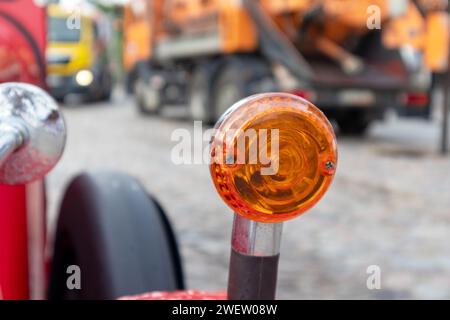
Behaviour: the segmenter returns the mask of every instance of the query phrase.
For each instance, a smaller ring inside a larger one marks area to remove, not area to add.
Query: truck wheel
[[[365,134],[369,127],[372,121],[372,117],[366,112],[355,110],[348,112],[344,112],[344,114],[340,116],[336,119],[339,127],[339,132],[344,135],[349,135],[360,136]]]
[[[102,89],[102,94],[100,100],[101,101],[110,101],[111,99],[113,88],[112,74],[111,73],[109,70],[105,70],[103,74]]]
[[[205,62],[197,65],[193,73],[190,86],[189,99],[189,110],[190,118],[195,121],[202,121],[208,124],[211,124],[215,121],[210,106],[211,97],[210,92],[211,91],[215,68],[215,64],[212,62]]]
[[[242,57],[240,58],[233,58],[220,69],[212,90],[212,99],[213,115],[214,121],[217,121],[228,108],[238,101],[252,94],[267,92],[276,91],[276,85],[269,65],[264,60],[250,57]]]
[[[111,99],[112,91],[112,83],[111,74],[109,71],[105,70],[100,70],[102,71],[98,71],[98,86],[94,87],[89,96],[86,96],[86,101],[89,102],[106,102],[110,100]]]
[[[160,90],[152,87],[150,83],[151,71],[148,66],[140,66],[138,70],[138,76],[134,82],[134,86],[133,90],[136,101],[137,107],[141,114],[145,115],[149,115],[158,114],[162,107],[162,99]]]
[[[69,185],[62,203],[56,234],[49,286],[49,299],[88,299],[111,300],[122,296],[154,291],[176,291],[184,288],[180,258],[173,232],[166,216],[156,201],[152,200],[137,181],[125,175],[109,172],[101,173],[87,173],[79,176]],[[69,269],[72,265],[79,270],[81,288],[76,288],[76,280],[70,278],[71,274],[75,275],[76,269]]]

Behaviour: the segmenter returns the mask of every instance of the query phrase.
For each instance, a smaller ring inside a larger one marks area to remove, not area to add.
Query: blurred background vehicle
[[[106,39],[100,28],[100,15],[95,12],[88,12],[82,9],[69,10],[57,4],[49,4],[48,9],[48,40],[47,57],[48,69],[47,84],[52,95],[61,101],[69,94],[78,94],[89,100],[108,100],[112,94],[113,84],[107,52]]]
[[[252,93],[279,90],[291,92],[307,99],[320,106],[325,113],[336,120],[343,133],[362,134],[374,119],[380,119],[388,108],[394,108],[404,115],[429,117],[433,71],[446,69],[448,44],[434,41],[436,35],[448,33],[448,23],[444,2],[382,0],[370,1],[248,0],[238,1],[204,0],[137,0],[129,3],[124,12],[124,58],[129,90],[134,93],[139,109],[146,114],[158,113],[165,105],[182,104],[189,106],[191,118],[212,123],[233,103]]]

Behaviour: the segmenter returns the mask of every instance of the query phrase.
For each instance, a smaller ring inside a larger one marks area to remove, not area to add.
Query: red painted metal
[[[30,274],[36,276],[34,270],[43,270],[44,266],[40,269],[33,265],[29,267],[29,248],[35,248],[34,243],[29,247],[30,241],[37,239],[29,237],[29,230],[35,231],[36,228],[42,228],[46,224],[31,225],[27,215],[32,212],[34,221],[44,221],[44,196],[41,188],[28,188],[24,186],[0,186],[0,299],[30,299]],[[15,0],[13,1],[0,1],[0,82],[18,81],[31,83],[45,88],[46,13],[45,8],[36,6],[34,0]],[[38,254],[30,255],[37,261]],[[45,234],[45,230],[42,233],[34,232],[32,234]]]
[[[12,187],[0,186],[0,285],[3,299],[29,299],[28,256],[26,208],[26,188],[23,186]]]
[[[118,300],[227,300],[226,292],[211,292],[190,290],[188,291],[166,292],[153,292],[132,296],[123,297]]]
[[[37,7],[32,0],[16,0],[12,1],[0,1],[0,82],[6,82],[17,81],[31,83],[45,88],[46,63],[45,58],[46,34],[46,10],[42,7]]]
[[[45,289],[45,263],[44,259],[45,253],[45,202],[42,182],[37,182],[27,186],[0,186],[0,299],[14,299],[43,298],[43,293]]]

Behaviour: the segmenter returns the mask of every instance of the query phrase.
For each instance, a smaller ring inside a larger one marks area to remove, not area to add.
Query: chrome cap
[[[66,136],[66,126],[63,118],[54,99],[41,89],[31,85],[19,83],[0,84],[0,134],[15,132],[20,143],[15,151],[5,159],[0,168],[0,184],[12,185],[29,183],[42,178],[56,165],[62,155],[65,146]]]

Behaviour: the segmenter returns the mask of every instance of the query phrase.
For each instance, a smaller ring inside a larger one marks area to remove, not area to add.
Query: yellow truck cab
[[[52,95],[58,100],[62,100],[70,94],[80,95],[90,100],[104,100],[110,97],[112,86],[111,74],[109,70],[106,49],[106,43],[99,34],[98,25],[95,18],[80,12],[70,12],[57,5],[48,5],[48,35],[47,58],[47,85]]]

